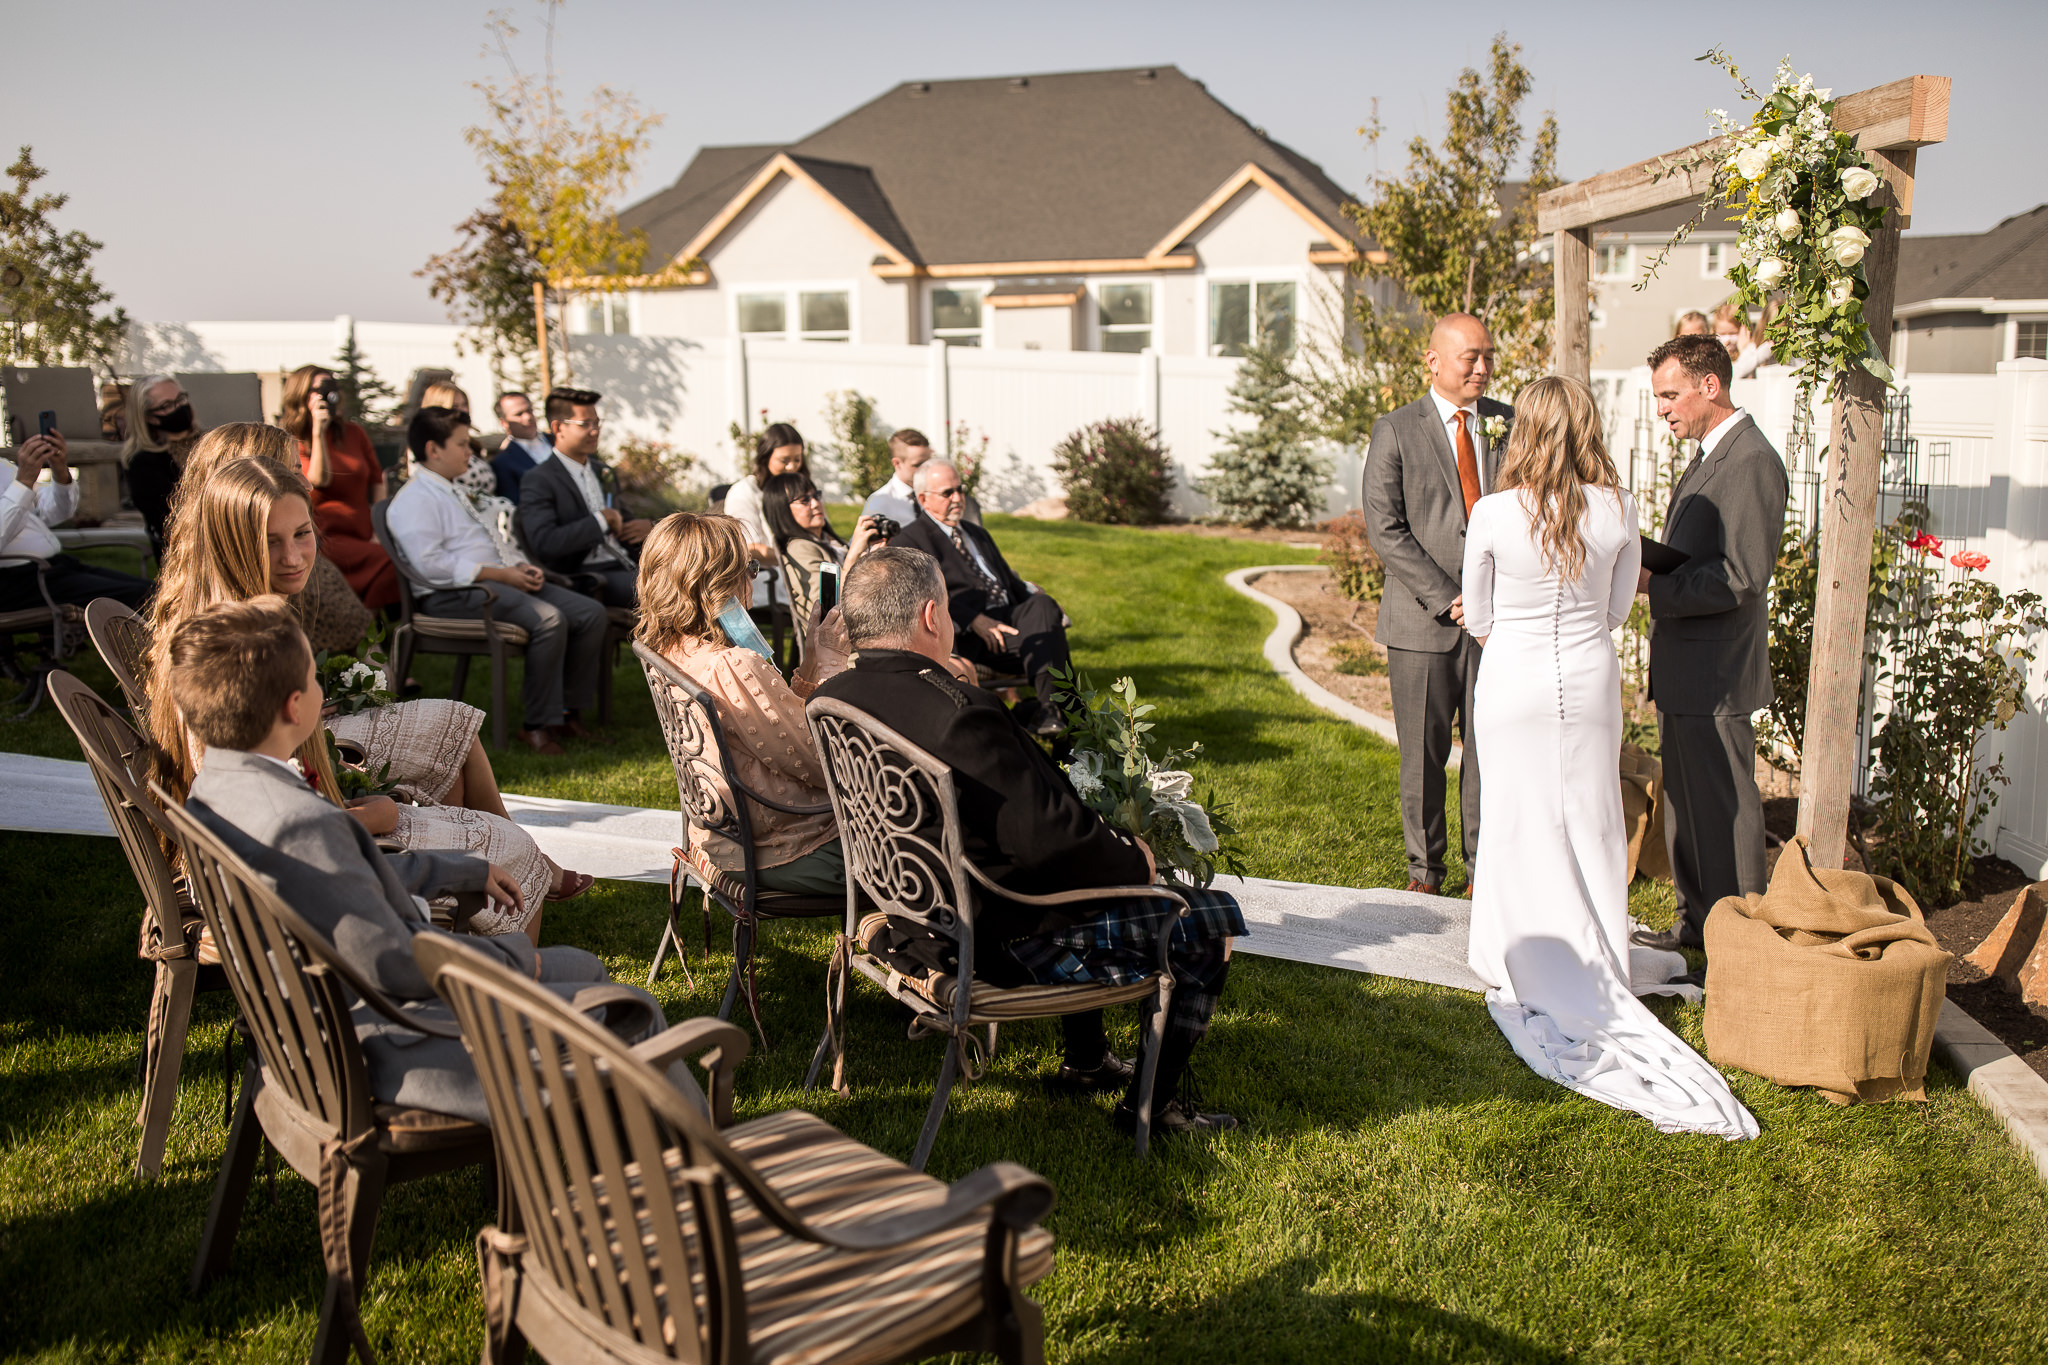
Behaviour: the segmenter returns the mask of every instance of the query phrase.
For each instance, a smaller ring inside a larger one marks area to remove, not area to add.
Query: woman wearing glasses
[[[130,495],[143,520],[159,557],[163,555],[165,530],[174,494],[192,449],[204,431],[198,426],[189,396],[176,379],[166,375],[150,375],[129,386],[126,399],[128,435],[121,454]]]
[[[752,471],[729,489],[723,513],[739,521],[745,536],[749,556],[758,564],[773,565],[776,560],[773,531],[766,518],[763,495],[766,484],[771,477],[805,472],[806,452],[804,440],[792,424],[774,423],[765,428],[757,439]]]
[[[770,476],[762,487],[763,512],[775,549],[786,572],[793,615],[800,635],[807,631],[818,610],[820,579],[826,575],[843,573],[874,540],[874,517],[861,516],[850,544],[832,528],[820,493],[808,475],[800,472]],[[836,591],[825,607],[836,604]]]

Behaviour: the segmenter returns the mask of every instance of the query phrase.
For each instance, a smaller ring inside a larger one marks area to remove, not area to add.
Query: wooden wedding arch
[[[1845,850],[1855,762],[1870,563],[1881,462],[1885,387],[1860,368],[1839,385],[1832,412],[1802,768],[1797,830],[1809,838],[1816,866],[1840,866]],[[1552,236],[1557,308],[1553,372],[1590,381],[1590,242],[1595,225],[1620,217],[1698,200],[1707,192],[1724,138],[1716,138],[1548,191],[1538,200],[1538,229]],[[1900,231],[1910,223],[1917,148],[1945,141],[1950,85],[1948,77],[1916,75],[1843,97],[1835,104],[1835,127],[1854,135],[1885,181],[1877,201],[1894,209],[1872,240],[1863,261],[1869,290],[1863,313],[1880,352],[1889,358]],[[1701,153],[1690,172],[1672,169]]]

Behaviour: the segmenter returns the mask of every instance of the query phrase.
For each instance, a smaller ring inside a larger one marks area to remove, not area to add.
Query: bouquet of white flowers
[[[1194,775],[1186,768],[1200,753],[1199,743],[1187,750],[1154,749],[1153,722],[1143,719],[1156,708],[1138,703],[1134,680],[1120,677],[1105,695],[1093,689],[1086,678],[1055,672],[1074,750],[1063,769],[1080,799],[1109,822],[1147,841],[1162,873],[1196,887],[1208,887],[1219,871],[1242,876],[1245,868],[1226,809],[1210,793],[1200,803],[1192,798]]]
[[[360,655],[324,650],[316,658],[320,681],[328,703],[345,715],[354,715],[374,707],[390,704],[393,700],[385,668],[386,659],[382,648],[386,630],[381,621],[374,624],[364,639]]]

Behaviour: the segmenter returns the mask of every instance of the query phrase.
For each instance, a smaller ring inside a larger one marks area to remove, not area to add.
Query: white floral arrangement
[[[366,637],[359,656],[337,651],[317,655],[318,673],[327,702],[345,716],[392,703],[393,697],[384,665],[385,659],[382,650],[386,632],[382,622],[377,622]]]
[[[1727,271],[1741,307],[1761,307],[1774,292],[1785,300],[1766,336],[1775,361],[1798,368],[1802,397],[1858,366],[1889,386],[1894,374],[1877,349],[1862,313],[1869,290],[1862,261],[1888,209],[1873,201],[1884,181],[1852,137],[1833,128],[1831,89],[1815,86],[1811,74],[1795,76],[1789,58],[1781,63],[1769,95],[1758,95],[1726,53],[1718,48],[1699,59],[1723,67],[1757,109],[1748,124],[1739,124],[1727,110],[1709,110],[1710,125],[1726,140],[1699,156],[1669,167],[1664,175],[1689,171],[1711,158],[1715,172],[1699,213],[1678,230],[1635,287],[1641,290],[1667,255],[1718,206],[1743,207],[1737,247],[1740,260]]]
[[[1491,448],[1500,449],[1506,444],[1510,429],[1510,425],[1508,419],[1497,413],[1485,417],[1482,423],[1482,429]]]

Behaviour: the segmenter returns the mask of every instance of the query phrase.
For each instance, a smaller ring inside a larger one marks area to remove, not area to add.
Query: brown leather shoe
[[[1432,895],[1440,895],[1440,884],[1430,884],[1417,879],[1411,879],[1404,890],[1411,892],[1419,892]]]
[[[559,740],[572,739],[587,742],[603,742],[602,736],[585,725],[578,717],[567,717],[561,724],[549,727],[549,733]]]
[[[551,737],[547,729],[521,729],[514,734],[515,742],[525,745],[538,755],[547,756],[561,756],[566,750]]]

